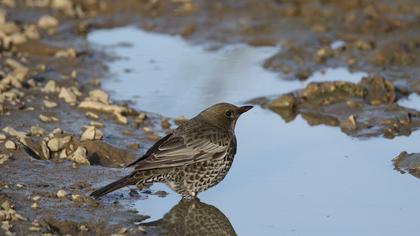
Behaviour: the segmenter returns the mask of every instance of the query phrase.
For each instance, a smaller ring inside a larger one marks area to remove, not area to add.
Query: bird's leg
[[[197,194],[191,194],[187,195],[183,195],[182,197],[182,200],[189,201],[198,200],[199,202],[199,197],[198,199]]]

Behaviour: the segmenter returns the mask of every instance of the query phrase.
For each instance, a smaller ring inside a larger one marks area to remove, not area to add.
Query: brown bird
[[[147,229],[151,228],[156,231],[155,235],[166,235],[170,236],[175,235],[195,235],[218,236],[235,236],[237,235],[232,225],[227,217],[217,208],[211,205],[200,202],[198,199],[188,200],[182,199],[179,203],[172,208],[169,212],[165,214],[163,218],[155,221],[139,224],[142,226],[147,226]]]
[[[148,184],[155,182],[165,183],[173,190],[184,197],[191,198],[196,197],[198,193],[206,190],[223,180],[231,166],[235,155],[237,146],[234,131],[236,123],[240,115],[252,108],[252,106],[246,106],[238,107],[234,105],[226,103],[220,103],[212,106],[203,111],[193,118],[185,122],[170,133],[155,143],[142,157],[127,166],[135,166],[134,171],[129,175],[123,178],[101,188],[91,193],[92,197],[97,198],[123,187],[130,185],[136,185],[141,188]]]

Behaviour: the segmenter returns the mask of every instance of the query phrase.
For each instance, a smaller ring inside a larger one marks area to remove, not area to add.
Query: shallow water
[[[413,93],[408,96],[408,98],[404,99],[400,99],[398,102],[399,105],[402,106],[409,108],[415,109],[416,110],[420,110],[420,96],[417,94]]]
[[[317,71],[311,78],[303,82],[295,81],[282,81],[277,74],[266,70],[261,67],[263,60],[276,53],[278,49],[274,47],[266,47],[254,48],[243,45],[233,45],[217,51],[208,51],[202,47],[190,45],[181,38],[176,36],[172,37],[155,33],[141,31],[133,27],[125,27],[112,30],[101,30],[91,33],[89,37],[90,41],[103,46],[111,47],[113,52],[124,58],[110,64],[111,71],[115,76],[103,84],[104,89],[113,92],[118,99],[135,100],[139,109],[156,112],[173,117],[181,115],[192,116],[205,107],[221,101],[236,103],[260,96],[275,95],[295,90],[313,81],[342,80],[353,82],[357,82],[366,74],[360,72],[351,74],[344,68],[329,69],[322,73]],[[117,46],[122,44],[127,46]]]
[[[398,137],[392,140],[377,138],[365,140],[351,139],[335,127],[319,126],[311,127],[299,117],[292,122],[286,124],[280,117],[269,111],[256,107],[241,118],[237,125],[238,152],[233,167],[223,182],[200,195],[201,201],[216,207],[227,217],[238,235],[392,235],[416,232],[420,229],[417,218],[420,207],[417,200],[420,193],[420,181],[409,175],[403,175],[393,169],[391,160],[402,151],[420,152],[419,131],[408,137]],[[191,116],[209,105],[219,101],[238,103],[260,96],[284,93],[300,88],[310,81],[333,80],[337,79],[357,82],[365,73],[352,74],[343,69],[330,69],[323,75],[317,72],[307,82],[296,82],[284,81],[275,74],[261,68],[262,59],[275,52],[275,48],[252,48],[242,45],[230,46],[222,50],[209,52],[200,47],[189,45],[180,38],[144,32],[130,27],[120,29],[97,31],[90,35],[90,41],[103,46],[127,42],[133,47],[116,47],[112,49],[116,54],[128,58],[110,63],[115,79],[104,81],[104,88],[112,91],[115,99],[135,99],[137,108],[172,116],[182,115]],[[181,199],[162,184],[151,187],[156,190],[165,190],[171,193],[167,197],[161,198],[153,196],[146,200],[137,202],[136,206],[141,213],[153,216],[149,221],[161,218]],[[131,69],[131,73],[123,73],[126,68]]]

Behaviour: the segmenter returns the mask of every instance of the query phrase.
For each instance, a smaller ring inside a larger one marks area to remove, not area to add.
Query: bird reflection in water
[[[139,224],[143,226],[155,228],[159,235],[191,235],[210,236],[237,235],[228,218],[217,208],[211,205],[203,203],[198,199],[187,200],[189,199],[183,199],[168,212],[164,216],[163,218],[156,221]]]

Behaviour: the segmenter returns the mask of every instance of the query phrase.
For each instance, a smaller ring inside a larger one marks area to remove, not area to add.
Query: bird
[[[238,118],[253,107],[248,105],[238,107],[232,104],[226,103],[218,103],[207,108],[194,117],[184,122],[179,126],[168,134],[159,140],[142,156],[125,167],[134,167],[134,170],[129,175],[98,189],[90,194],[93,198],[98,198],[123,187],[131,185],[135,185],[141,189],[153,183],[159,182],[165,184],[174,191],[179,194],[184,198],[192,199],[197,197],[197,194],[206,190],[222,181],[227,174],[233,162],[237,149],[237,143],[235,135],[235,128]]]
[[[139,224],[140,226],[144,226],[148,228],[152,228],[156,231],[158,235],[190,235],[223,236],[235,236],[237,235],[232,225],[227,217],[218,209],[216,207],[202,202],[198,199],[187,200],[182,198],[176,205],[159,220]]]

